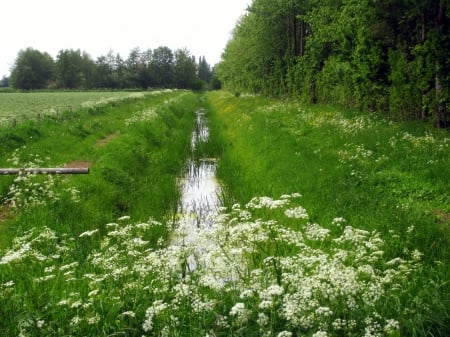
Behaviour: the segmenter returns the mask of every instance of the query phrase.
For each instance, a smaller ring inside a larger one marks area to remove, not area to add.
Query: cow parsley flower
[[[288,209],[284,212],[286,216],[290,218],[303,219],[308,219],[309,216],[304,208],[300,206],[297,207]]]

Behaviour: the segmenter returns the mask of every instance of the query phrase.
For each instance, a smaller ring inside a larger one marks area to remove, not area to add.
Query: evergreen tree
[[[207,62],[205,57],[204,56],[199,58],[198,69],[198,78],[203,81],[209,85],[209,84],[211,80],[212,73],[210,65]]]
[[[0,81],[0,87],[8,87],[9,85],[9,78],[8,78],[4,75]]]

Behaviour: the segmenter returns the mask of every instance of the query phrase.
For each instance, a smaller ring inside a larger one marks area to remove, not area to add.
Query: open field
[[[353,337],[446,336],[450,326],[449,293],[450,165],[449,134],[418,123],[394,123],[374,115],[253,96],[236,97],[223,91],[204,94],[176,91],[74,111],[40,121],[20,124],[15,128],[0,128],[0,165],[7,167],[64,166],[90,166],[90,174],[81,176],[0,176],[0,300],[0,336],[196,336]],[[179,181],[189,158],[217,158],[217,173],[223,192],[219,197],[224,206],[205,231],[198,231],[198,241],[192,243],[179,220]],[[198,108],[205,112],[210,138],[192,152],[190,139]],[[172,236],[180,237],[182,244],[172,245]]]
[[[149,93],[149,92],[102,91],[77,92],[73,91],[61,92],[49,92],[41,91],[39,92],[0,92],[0,126],[5,125],[12,125],[14,119],[18,122],[30,119],[36,119],[40,116],[51,114],[52,115],[66,111],[70,111],[88,107],[97,106],[119,101],[131,97],[139,97]]]

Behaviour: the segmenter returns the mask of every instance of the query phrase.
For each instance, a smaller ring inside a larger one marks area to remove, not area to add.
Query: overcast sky
[[[162,46],[166,46],[173,50],[186,47],[195,57],[205,56],[208,63],[213,65],[219,61],[222,52],[238,19],[243,15],[251,0],[1,0],[0,7],[1,16],[0,59],[0,78],[4,75],[8,76],[19,51],[31,47],[42,52],[48,52],[54,59],[61,49],[80,49],[87,52],[95,60],[98,56],[107,54],[109,50],[119,53],[125,60],[132,48],[138,47],[142,50],[153,49]]]

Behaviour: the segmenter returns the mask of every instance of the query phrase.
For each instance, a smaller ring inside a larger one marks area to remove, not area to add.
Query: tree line
[[[169,88],[192,89],[196,90],[208,88],[213,81],[213,70],[204,57],[200,57],[198,63],[186,48],[173,51],[169,48],[163,46],[155,49],[142,51],[138,48],[132,49],[127,59],[123,59],[120,54],[109,51],[106,55],[98,57],[95,61],[85,51],[69,49],[60,50],[55,60],[47,53],[31,48],[20,50],[11,71],[10,77],[1,79],[14,88],[23,90],[50,89],[123,89],[137,88],[141,89],[154,88]]]
[[[450,127],[450,0],[284,0],[280,1],[266,0],[253,0],[246,13],[238,22],[222,56],[217,72],[224,88],[238,92],[246,92],[276,95],[294,95],[307,102],[334,104],[374,111],[382,111],[396,118],[407,119],[433,119],[438,126]]]

